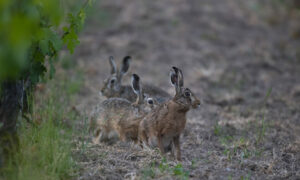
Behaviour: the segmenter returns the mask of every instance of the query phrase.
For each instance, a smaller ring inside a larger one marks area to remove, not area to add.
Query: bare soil
[[[124,56],[131,55],[133,59],[129,74],[136,73],[140,75],[143,82],[154,84],[174,94],[168,75],[171,66],[177,66],[182,69],[185,77],[185,85],[194,91],[202,101],[201,109],[189,111],[187,126],[181,138],[182,162],[177,162],[168,154],[164,160],[156,150],[142,150],[132,144],[119,142],[111,145],[107,144],[92,145],[90,133],[79,133],[86,124],[84,120],[77,122],[78,134],[74,136],[76,148],[74,149],[75,159],[81,169],[75,179],[240,179],[300,179],[300,17],[300,11],[291,7],[293,1],[286,2],[266,0],[239,1],[235,0],[191,0],[187,1],[177,0],[110,0],[96,2],[91,12],[85,28],[80,38],[81,43],[72,59],[84,73],[84,85],[79,92],[76,107],[81,114],[89,115],[93,107],[102,100],[98,94],[104,79],[110,73],[108,58],[112,54],[119,63]],[[123,84],[129,84],[128,75]]]

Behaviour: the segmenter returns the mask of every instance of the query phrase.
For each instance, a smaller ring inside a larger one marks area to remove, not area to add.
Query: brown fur
[[[122,127],[119,131],[120,136],[122,141],[126,141],[131,140],[135,142],[136,144],[138,141],[138,132],[139,124],[142,119],[143,116],[132,119],[128,119],[124,121],[120,121],[120,127]]]
[[[195,108],[200,105],[200,102],[194,94],[188,89],[183,87],[183,77],[182,72],[179,70],[180,69],[173,67],[179,71],[172,73],[172,77],[176,80],[176,82],[172,82],[176,90],[176,94],[174,98],[165,103],[161,105],[150,113],[145,116],[140,123],[139,128],[139,142],[151,147],[158,147],[163,155],[165,151],[174,145],[176,149],[176,156],[177,160],[181,160],[180,143],[179,144],[180,135],[185,128],[186,120],[186,114],[190,108]]]

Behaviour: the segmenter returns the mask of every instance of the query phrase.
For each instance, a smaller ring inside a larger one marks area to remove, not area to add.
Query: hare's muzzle
[[[195,109],[200,108],[201,103],[200,100],[196,99],[193,101],[192,107]]]

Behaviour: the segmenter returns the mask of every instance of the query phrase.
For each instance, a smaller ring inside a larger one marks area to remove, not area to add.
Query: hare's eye
[[[189,92],[185,92],[185,96],[188,97],[192,96],[191,95],[191,93]]]
[[[152,105],[154,103],[152,99],[148,99],[148,104]]]

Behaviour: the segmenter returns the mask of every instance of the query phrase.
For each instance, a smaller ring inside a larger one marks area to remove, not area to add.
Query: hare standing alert
[[[139,142],[145,144],[151,147],[158,147],[163,155],[165,151],[171,147],[173,152],[175,145],[176,152],[176,156],[177,160],[181,160],[180,142],[180,135],[185,128],[186,120],[186,113],[192,108],[197,108],[200,104],[200,102],[190,89],[184,87],[184,83],[182,71],[174,66],[170,74],[172,85],[175,87],[176,93],[172,99],[156,108],[151,112],[144,117],[140,123],[139,130]]]

